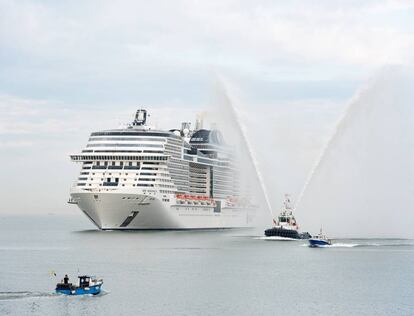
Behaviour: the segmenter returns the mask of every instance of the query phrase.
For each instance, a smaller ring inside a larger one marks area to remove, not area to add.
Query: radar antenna
[[[146,125],[147,115],[147,111],[143,109],[138,109],[136,113],[134,121],[132,123],[133,126],[142,126]]]

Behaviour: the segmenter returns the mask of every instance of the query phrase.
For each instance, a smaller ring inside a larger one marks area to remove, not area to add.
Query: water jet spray
[[[274,217],[270,201],[266,188],[262,174],[260,170],[251,145],[247,136],[246,128],[242,123],[240,119],[239,115],[229,95],[228,90],[225,85],[223,79],[219,77],[216,82],[215,86],[217,94],[223,98],[223,102],[221,104],[225,105],[229,110],[231,115],[235,120],[237,132],[241,135],[241,140],[248,153],[249,157],[253,164],[255,174],[260,185],[261,190],[265,199],[266,205],[273,220]]]

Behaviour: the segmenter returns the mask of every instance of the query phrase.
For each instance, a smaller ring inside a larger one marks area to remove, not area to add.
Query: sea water
[[[0,315],[299,315],[414,315],[414,241],[397,239],[354,239],[334,240],[331,247],[320,249],[308,248],[305,241],[274,241],[263,238],[263,228],[243,230],[197,231],[161,231],[141,232],[97,231],[84,216],[28,216],[0,217]],[[54,286],[67,272],[72,280],[79,274],[92,274],[104,278],[103,293],[97,296],[66,296],[54,294]]]

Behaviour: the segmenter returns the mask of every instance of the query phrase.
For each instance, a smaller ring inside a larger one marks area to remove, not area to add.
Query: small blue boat
[[[78,285],[76,285],[69,283],[69,279],[66,274],[63,282],[56,284],[56,293],[68,295],[82,295],[89,294],[96,295],[101,292],[101,287],[103,283],[103,279],[98,279],[95,277],[86,275],[78,276],[79,281]]]
[[[322,232],[322,228],[321,227],[320,232],[318,235],[314,236],[308,240],[309,242],[309,246],[312,247],[323,247],[330,246],[331,244],[331,240],[326,237]]]

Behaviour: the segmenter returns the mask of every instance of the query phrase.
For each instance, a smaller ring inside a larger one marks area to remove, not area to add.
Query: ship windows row
[[[152,141],[165,142],[165,138],[158,138],[150,137],[152,138],[138,137],[90,137],[88,141],[126,141]]]
[[[100,150],[96,149],[94,150],[90,149],[92,150],[82,150],[82,153],[160,153],[164,154],[164,150],[122,150],[116,149],[104,150]]]
[[[133,187],[154,187],[154,184],[142,183],[138,183],[136,184],[132,184]],[[119,182],[104,182],[101,184],[98,185],[100,186],[118,186],[119,184]],[[83,183],[79,182],[78,184],[77,182],[77,186],[86,186],[86,183],[82,182]],[[90,184],[89,182],[88,186],[92,186],[91,182]],[[122,186],[125,186],[125,184],[122,184]]]
[[[116,143],[95,143],[91,144],[87,144],[86,148],[93,147],[147,147],[160,148],[164,148],[164,146],[163,145],[153,144],[142,144]]]
[[[176,191],[164,190],[159,190],[160,193],[165,194],[174,194],[175,192]]]
[[[134,160],[155,161],[159,160],[164,161],[168,160],[168,156],[111,156],[105,156],[107,155],[102,156],[82,155],[73,155],[72,154],[71,159],[75,161],[81,161],[88,160],[84,163],[91,163],[92,161],[101,160]]]
[[[107,161],[97,161],[92,167],[92,169],[128,169],[135,170],[140,169],[140,163],[138,162],[132,162],[132,161],[124,163],[123,161],[111,161],[113,162]]]
[[[180,138],[171,133],[161,132],[155,132],[141,131],[143,132],[134,131],[128,132],[130,131],[109,131],[105,132],[95,132],[91,133],[91,137],[96,136],[150,136],[169,137],[173,137]]]

